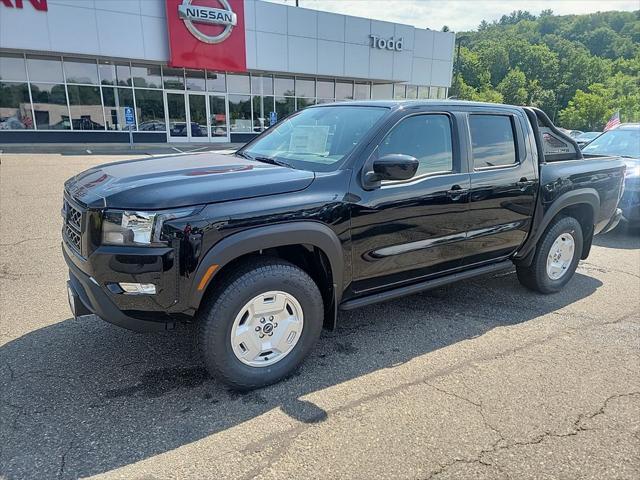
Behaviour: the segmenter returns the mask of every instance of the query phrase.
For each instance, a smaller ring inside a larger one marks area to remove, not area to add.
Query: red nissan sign
[[[167,0],[166,4],[170,47],[170,66],[203,69],[230,71],[246,71],[245,31],[244,26],[244,0]]]

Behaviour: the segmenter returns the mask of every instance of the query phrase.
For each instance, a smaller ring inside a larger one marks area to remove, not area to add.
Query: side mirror
[[[373,171],[368,172],[365,178],[368,183],[377,183],[383,180],[407,180],[412,178],[417,172],[419,165],[419,161],[413,156],[401,154],[389,154],[382,157],[375,159],[373,163]]]

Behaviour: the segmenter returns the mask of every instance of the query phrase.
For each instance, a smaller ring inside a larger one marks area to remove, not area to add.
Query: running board
[[[340,310],[351,310],[376,303],[382,302],[436,288],[463,280],[469,279],[474,277],[508,269],[513,267],[511,260],[505,260],[498,263],[479,267],[473,269],[460,272],[394,289],[346,301],[340,305]]]

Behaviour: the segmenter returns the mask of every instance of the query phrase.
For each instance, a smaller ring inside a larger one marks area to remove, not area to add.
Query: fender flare
[[[519,264],[527,266],[532,262],[536,246],[538,242],[550,223],[558,214],[562,210],[568,207],[583,204],[591,206],[593,213],[593,221],[596,222],[598,218],[600,207],[600,197],[596,189],[590,188],[582,188],[576,190],[567,192],[561,195],[551,203],[549,208],[532,227],[529,238],[522,247],[515,255],[514,260]],[[590,248],[590,243],[585,243],[585,247]],[[539,207],[541,212],[541,204]]]
[[[304,244],[316,247],[322,251],[328,258],[331,268],[335,306],[341,300],[344,274],[344,262],[342,245],[336,234],[327,226],[318,222],[300,221],[253,228],[236,233],[222,239],[211,248],[204,257],[196,270],[190,296],[190,306],[197,309],[207,288],[198,291],[197,285],[211,265],[219,265],[212,278],[228,263],[246,254],[270,248]]]

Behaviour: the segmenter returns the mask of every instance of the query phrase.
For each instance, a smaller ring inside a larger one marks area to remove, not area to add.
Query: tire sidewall
[[[310,351],[320,335],[323,321],[323,308],[322,299],[316,285],[305,273],[293,266],[280,264],[271,266],[267,271],[257,270],[246,272],[228,286],[216,301],[205,320],[210,323],[201,339],[200,345],[207,367],[222,377],[227,382],[239,388],[252,388],[273,383],[285,377],[297,368]],[[302,309],[304,322],[301,337],[291,352],[275,364],[263,367],[253,367],[240,361],[232,350],[231,333],[234,322],[241,309],[253,298],[268,291],[282,291],[294,297],[299,303]]]
[[[564,217],[554,224],[547,232],[537,259],[538,264],[536,269],[538,276],[538,282],[542,290],[549,293],[556,292],[563,288],[572,278],[578,265],[583,247],[583,237],[581,225],[577,220],[571,217]],[[551,279],[547,272],[547,261],[549,253],[553,244],[558,237],[564,233],[568,233],[573,237],[575,244],[574,255],[568,269],[559,279]]]

